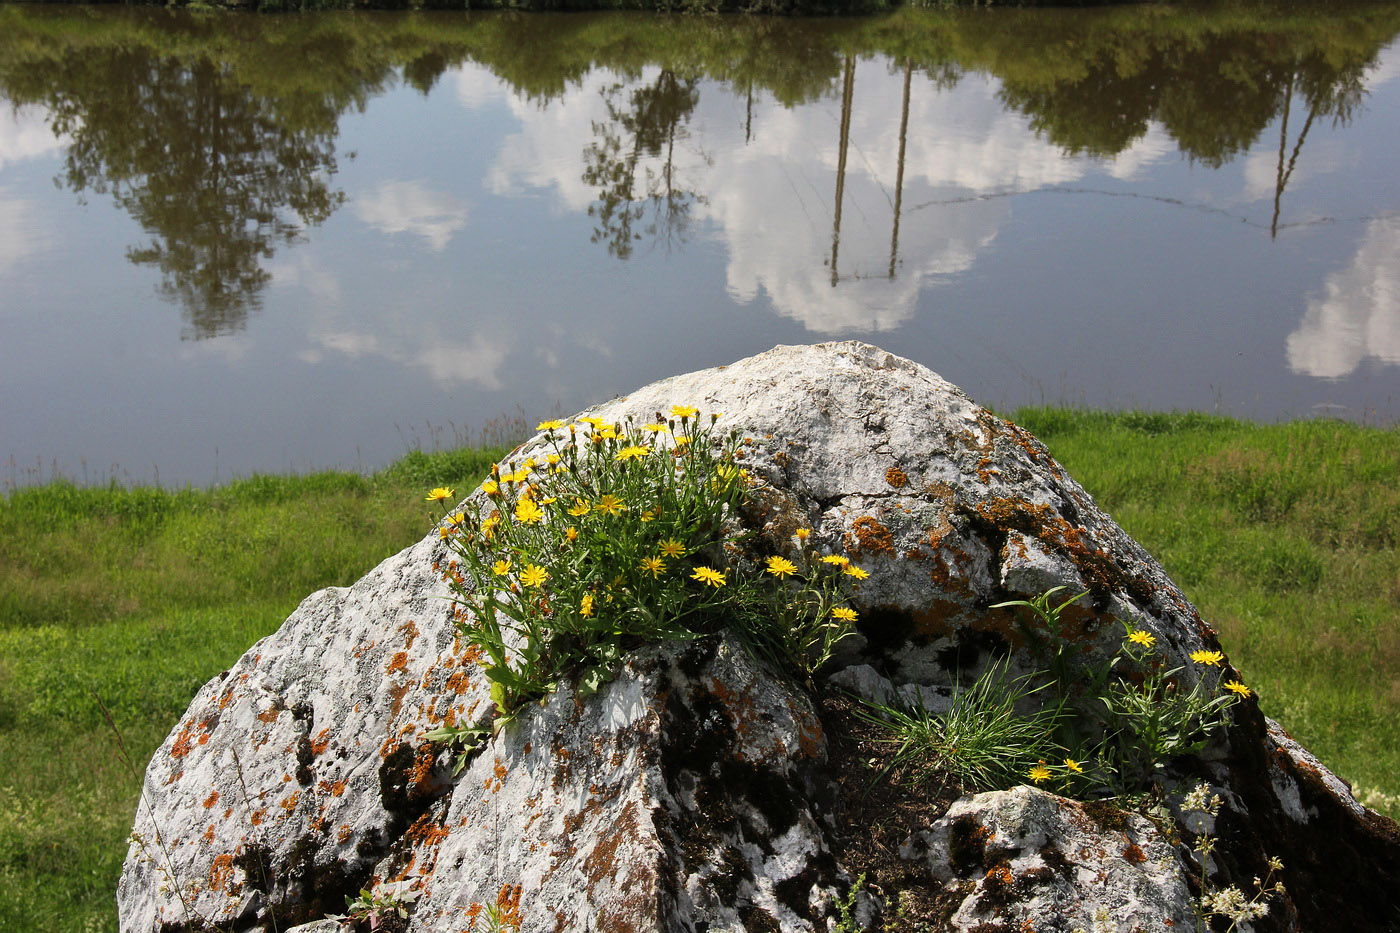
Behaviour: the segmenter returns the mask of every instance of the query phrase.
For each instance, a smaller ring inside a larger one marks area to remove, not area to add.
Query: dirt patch
[[[821,698],[820,709],[828,744],[830,773],[840,788],[834,816],[842,831],[833,837],[833,856],[854,877],[865,874],[865,888],[884,902],[883,915],[870,930],[883,931],[918,929],[921,923],[936,929],[945,928],[949,918],[961,902],[961,895],[951,895],[929,876],[922,863],[900,858],[899,849],[914,833],[930,828],[962,793],[956,785],[910,785],[912,776],[900,769],[881,774],[891,752],[883,729],[857,716],[858,702],[836,692]]]

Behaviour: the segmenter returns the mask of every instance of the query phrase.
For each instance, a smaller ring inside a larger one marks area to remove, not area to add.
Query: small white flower
[[[1222,802],[1220,796],[1210,793],[1211,789],[1208,784],[1202,783],[1185,796],[1182,805],[1184,811],[1204,813],[1213,817],[1217,815]]]

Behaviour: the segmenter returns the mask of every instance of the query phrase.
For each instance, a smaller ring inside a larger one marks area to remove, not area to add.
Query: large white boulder
[[[850,764],[834,760],[820,703],[769,675],[727,636],[642,648],[602,691],[582,699],[567,686],[502,731],[454,777],[449,753],[423,736],[445,722],[479,721],[490,707],[487,683],[473,657],[457,643],[437,568],[447,552],[434,532],[346,588],[312,594],[283,625],[202,689],[150,764],[118,897],[123,931],[331,928],[324,916],[345,911],[345,897],[376,883],[406,892],[406,918],[384,919],[412,931],[482,929],[486,904],[518,909],[522,930],[829,930],[854,880],[847,864],[858,828],[841,825],[840,786]],[[585,414],[644,422],[675,404],[695,405],[743,434],[742,459],[758,483],[746,521],[780,551],[798,527],[814,528],[813,545],[844,550],[871,575],[860,588],[861,632],[844,646],[837,681],[872,694],[913,689],[935,695],[1001,653],[1028,670],[1026,634],[1013,612],[989,606],[1059,586],[1090,594],[1066,612],[1063,633],[1087,660],[1109,656],[1121,642],[1124,621],[1153,634],[1173,664],[1197,649],[1219,650],[1214,633],[1157,565],[1026,432],[986,411],[928,369],[859,342],[777,348],[733,365],[663,380]],[[1182,929],[1189,924],[1190,858],[1156,827],[1136,815],[1108,825],[1086,818],[1084,805],[1025,787],[963,800],[905,840],[904,856],[941,900],[941,924],[960,930]],[[1257,929],[1393,929],[1400,850],[1394,825],[1355,803],[1346,787],[1246,701],[1227,736],[1178,770],[1219,788],[1227,804],[1217,823],[1229,846],[1214,878],[1245,885],[1272,854],[1284,857],[1288,891]],[[866,889],[852,902],[858,919],[891,914],[896,892]],[[969,856],[968,832],[983,842]]]

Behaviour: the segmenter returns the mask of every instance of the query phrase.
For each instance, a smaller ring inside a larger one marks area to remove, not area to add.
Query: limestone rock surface
[[[477,721],[490,706],[488,684],[474,658],[457,643],[436,564],[447,552],[434,532],[352,585],[310,595],[282,626],[201,690],[150,764],[118,896],[123,931],[326,929],[359,889],[392,882],[413,892],[407,919],[385,918],[383,929],[430,931],[482,930],[491,904],[518,913],[523,931],[832,930],[854,880],[845,862],[860,828],[840,825],[843,770],[821,709],[804,693],[774,678],[725,635],[640,649],[600,692],[583,698],[567,686],[505,728],[455,776],[449,752],[423,737],[444,722]],[[1032,435],[984,410],[928,369],[865,344],[848,342],[776,349],[729,366],[666,379],[586,412],[611,421],[648,421],[674,404],[697,405],[743,435],[742,460],[758,482],[746,521],[778,551],[800,526],[814,529],[811,546],[842,550],[870,574],[860,589],[861,633],[844,644],[832,681],[874,697],[913,690],[932,701],[996,655],[1028,670],[1025,637],[1012,612],[990,606],[1060,586],[1090,594],[1065,614],[1065,632],[1089,660],[1115,651],[1126,623],[1153,634],[1173,665],[1197,649],[1220,650],[1214,633],[1155,562],[1108,517]],[[903,860],[938,893],[937,927],[958,930],[1190,929],[1190,853],[1151,823],[1025,787],[963,799],[904,841]],[[1359,806],[1346,787],[1248,700],[1236,708],[1236,725],[1179,776],[1209,782],[1226,800],[1216,828],[1228,845],[1214,867],[1217,882],[1246,885],[1272,855],[1284,858],[1287,893],[1254,930],[1400,930],[1393,880],[1400,875],[1396,825]],[[897,892],[862,889],[850,903],[861,923],[893,917]]]

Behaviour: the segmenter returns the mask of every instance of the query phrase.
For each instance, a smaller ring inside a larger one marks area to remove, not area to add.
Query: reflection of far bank
[[[911,320],[922,291],[970,269],[1011,214],[1011,200],[998,197],[1078,180],[1092,165],[1072,157],[1030,131],[1024,116],[1007,112],[998,101],[998,81],[979,75],[966,75],[956,82],[931,79],[908,66],[892,68],[881,62],[848,62],[837,96],[799,108],[760,107],[747,143],[713,154],[713,171],[703,215],[721,228],[728,247],[727,285],[732,298],[749,303],[764,293],[777,312],[820,334],[892,331]],[[1149,135],[1102,168],[1127,178],[1172,151],[1159,136]]]
[[[1215,168],[1249,149],[1280,114],[1286,143],[1272,169],[1276,212],[1309,129],[1324,119],[1346,122],[1369,81],[1385,80],[1375,56],[1400,28],[1400,10],[1370,3],[1277,14],[1267,5],[1214,20],[1194,10],[1123,5],[1099,11],[1000,11],[991,15],[906,9],[883,17],[812,22],[740,18],[663,20],[625,16],[318,16],[213,21],[160,10],[40,10],[0,7],[0,97],[45,112],[47,137],[0,135],[0,155],[68,138],[64,180],[73,191],[110,196],[147,234],[126,256],[159,272],[161,294],[182,305],[191,337],[238,332],[263,299],[273,256],[338,210],[335,146],[341,116],[395,85],[427,94],[454,69],[460,99],[470,110],[505,101],[524,129],[501,145],[489,190],[555,185],[562,202],[593,217],[592,239],[618,259],[682,250],[703,224],[718,225],[733,257],[727,285],[741,301],[765,294],[778,312],[820,333],[891,329],[910,315],[920,285],[966,271],[1011,210],[932,203],[1029,191],[1082,177],[1087,155],[1119,179],[1173,151]],[[466,207],[425,182],[386,182],[360,193],[356,215],[385,235],[412,234],[440,253],[466,224]],[[720,138],[737,130],[744,142],[726,151]]]
[[[1328,276],[1322,297],[1311,300],[1299,326],[1287,339],[1287,356],[1291,370],[1320,378],[1341,378],[1352,374],[1365,359],[1374,359],[1384,364],[1400,365],[1400,217],[1371,220],[1350,266]]]

